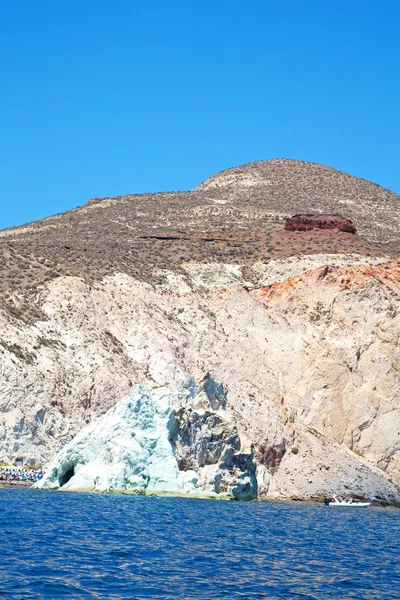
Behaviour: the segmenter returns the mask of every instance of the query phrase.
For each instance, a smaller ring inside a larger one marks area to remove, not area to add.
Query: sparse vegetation
[[[369,256],[390,253],[398,258],[400,251],[397,234],[399,227],[399,196],[371,183],[322,166],[298,161],[272,160],[233,169],[239,176],[256,177],[258,184],[250,186],[216,186],[212,183],[225,174],[216,175],[198,189],[186,192],[132,195],[93,201],[77,209],[25,226],[0,232],[0,306],[14,318],[28,322],[47,318],[39,309],[43,286],[63,276],[81,277],[90,283],[118,271],[123,271],[140,280],[152,283],[160,280],[159,272],[166,269],[179,272],[183,262],[219,262],[249,265],[256,261],[316,253],[355,252]],[[291,232],[282,230],[288,214],[311,211],[316,213],[340,212],[354,221],[361,235],[332,231]],[[362,203],[363,211],[357,209]]]
[[[22,348],[19,344],[13,343],[11,344],[3,340],[0,340],[0,344],[3,348],[12,353],[19,359],[31,365],[35,360],[35,354],[27,350]]]

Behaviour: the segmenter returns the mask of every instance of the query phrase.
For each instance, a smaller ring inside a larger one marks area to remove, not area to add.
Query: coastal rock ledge
[[[253,448],[240,437],[234,422],[226,409],[226,394],[224,388],[207,376],[199,385],[192,379],[181,385],[176,384],[151,389],[138,385],[103,416],[89,425],[61,450],[50,465],[45,476],[35,487],[50,489],[108,491],[129,491],[139,493],[165,493],[249,500],[257,498],[256,463],[254,459]]]

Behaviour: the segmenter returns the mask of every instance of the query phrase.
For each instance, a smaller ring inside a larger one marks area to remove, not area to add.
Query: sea
[[[2,487],[0,496],[0,598],[12,599],[104,598],[109,599],[304,599],[400,599],[400,510],[388,508],[333,508],[315,504],[288,502],[241,502],[108,494],[69,493]]]

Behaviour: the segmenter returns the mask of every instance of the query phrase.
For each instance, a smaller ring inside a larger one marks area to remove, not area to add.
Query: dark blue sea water
[[[174,599],[336,599],[373,599],[400,598],[400,509],[335,509],[318,505],[277,502],[248,503],[126,496],[48,492],[25,489],[0,489],[0,596],[8,599],[105,598],[110,599],[141,598]]]

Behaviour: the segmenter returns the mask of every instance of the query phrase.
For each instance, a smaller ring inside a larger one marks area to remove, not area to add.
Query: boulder
[[[356,228],[351,220],[338,214],[297,214],[286,219],[285,228],[286,231],[310,231],[314,229],[322,229],[329,230],[336,229],[343,232],[354,234],[356,233]]]

